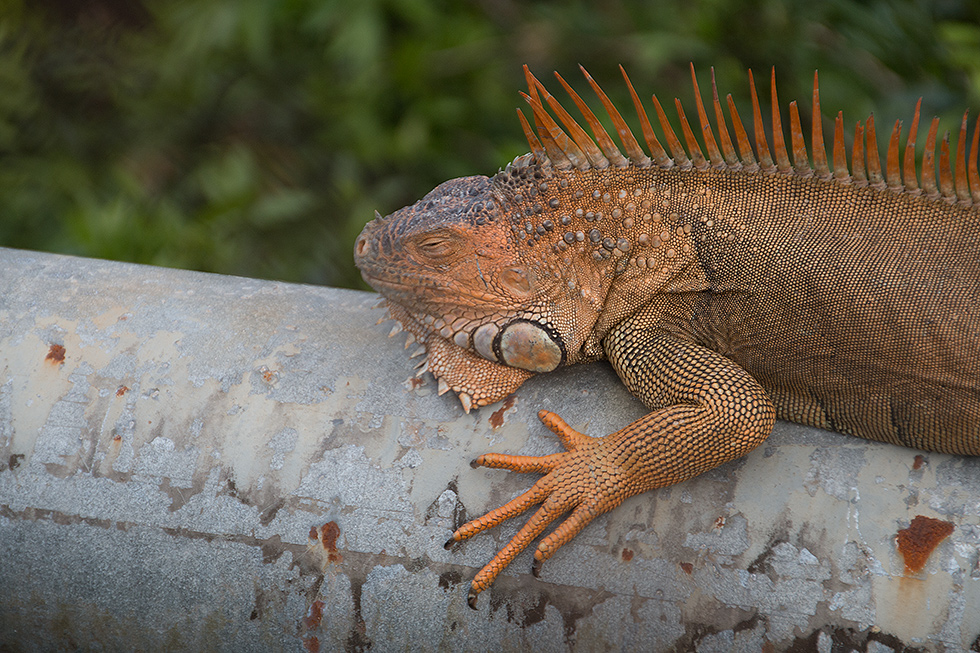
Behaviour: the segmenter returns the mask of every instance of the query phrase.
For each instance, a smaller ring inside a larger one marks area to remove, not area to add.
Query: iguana
[[[755,150],[730,95],[727,104],[735,140],[731,138],[712,72],[713,128],[690,67],[704,154],[679,101],[675,100],[686,151],[655,95],[652,99],[668,148],[662,146],[628,77],[623,73],[648,150],[643,149],[616,108],[583,67],[582,71],[619,135],[621,151],[580,96],[555,73],[591,130],[591,137],[525,67],[534,128],[517,112],[531,150],[492,177],[474,176],[445,182],[412,206],[369,222],[355,243],[355,258],[365,280],[382,294],[393,317],[421,344],[441,393],[454,390],[466,411],[501,400],[533,375],[576,363],[607,359],[630,391],[652,411],[613,434],[598,439],[576,432],[550,411],[538,413],[568,451],[541,457],[483,454],[473,465],[545,474],[523,495],[456,530],[447,547],[542,503],[520,532],[472,580],[470,606],[508,563],[558,517],[571,512],[535,549],[533,572],[594,518],[637,493],[677,483],[745,454],[766,440],[777,418],[908,447],[980,456],[980,120],[967,153],[967,115],[962,120],[955,157],[951,158],[948,133],[941,143],[936,177],[937,118],[931,123],[921,161],[915,161],[921,99],[900,157],[900,122],[893,126],[882,171],[873,116],[856,126],[849,171],[842,114],[836,114],[830,166],[825,149],[816,73],[813,87],[812,166],[795,102],[789,104],[790,160],[771,74],[772,131],[767,135],[750,70]]]

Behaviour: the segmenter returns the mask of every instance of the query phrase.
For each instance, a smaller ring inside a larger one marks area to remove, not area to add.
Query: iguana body
[[[595,517],[634,494],[681,481],[748,452],[768,437],[776,417],[866,438],[937,451],[980,456],[980,177],[977,173],[979,127],[967,155],[965,117],[953,166],[945,140],[941,147],[938,188],[934,161],[936,122],[930,128],[919,186],[913,154],[918,108],[901,172],[896,124],[882,176],[871,118],[867,124],[867,168],[860,125],[848,172],[839,114],[833,144],[833,174],[827,162],[818,120],[813,133],[813,168],[808,161],[794,102],[790,111],[793,164],[786,153],[773,84],[774,161],[766,143],[758,102],[754,101],[756,153],[728,97],[738,156],[714,92],[717,139],[696,96],[707,160],[682,114],[686,153],[654,100],[672,157],[660,146],[638,99],[633,95],[651,158],[642,150],[611,103],[587,75],[617,128],[626,156],[620,153],[581,100],[565,85],[596,135],[594,142],[528,72],[530,102],[538,126],[536,135],[521,117],[533,151],[490,179],[475,176],[445,183],[414,205],[367,225],[354,252],[365,279],[386,297],[391,314],[426,348],[428,368],[440,381],[440,391],[455,390],[466,409],[500,400],[532,375],[564,365],[607,358],[629,389],[653,411],[615,434],[595,439],[574,432],[555,415],[542,410],[541,418],[562,440],[569,452],[540,458],[485,454],[477,464],[546,474],[523,496],[454,532],[451,545],[540,503],[544,505],[473,582],[470,605],[508,562],[561,514],[572,514],[537,546],[535,568]],[[539,90],[568,131],[568,136],[544,109]]]

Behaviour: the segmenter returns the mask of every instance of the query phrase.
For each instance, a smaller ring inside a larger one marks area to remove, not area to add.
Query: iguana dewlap
[[[632,495],[684,480],[751,451],[768,437],[776,417],[876,440],[941,452],[980,455],[980,122],[969,141],[965,115],[952,158],[948,138],[942,139],[936,172],[936,119],[928,129],[924,158],[916,165],[917,105],[903,157],[896,122],[881,170],[873,118],[858,126],[848,170],[841,114],[837,115],[829,165],[819,119],[812,128],[812,166],[808,157],[795,101],[789,109],[792,160],[788,156],[772,79],[772,134],[767,137],[752,83],[755,151],[730,97],[727,101],[734,142],[712,81],[715,128],[710,125],[695,82],[695,99],[706,158],[677,100],[686,152],[653,98],[670,154],[661,146],[630,84],[648,156],[613,105],[586,72],[623,145],[618,149],[583,101],[559,78],[593,133],[589,136],[531,74],[527,73],[536,131],[520,116],[533,153],[518,158],[492,178],[471,177],[445,182],[417,203],[368,224],[357,241],[354,258],[366,281],[386,298],[391,315],[421,343],[441,391],[454,390],[467,410],[505,398],[533,374],[580,362],[607,358],[631,392],[652,410],[645,417],[602,439],[578,434],[547,410],[539,415],[568,451],[539,458],[485,453],[476,464],[546,474],[524,495],[457,530],[451,545],[540,503],[541,507],[515,537],[473,581],[469,602],[556,517],[571,515],[536,546],[535,568],[593,519]],[[813,115],[821,116],[815,78]]]

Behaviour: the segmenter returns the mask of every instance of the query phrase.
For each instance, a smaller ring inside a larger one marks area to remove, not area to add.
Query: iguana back
[[[660,321],[736,362],[764,386],[780,418],[867,438],[928,450],[980,455],[980,219],[973,208],[872,188],[828,183],[812,177],[748,175],[719,171],[656,172],[657,183],[674,197],[683,196],[668,230],[691,227],[691,239],[705,287],[671,296],[667,315]]]

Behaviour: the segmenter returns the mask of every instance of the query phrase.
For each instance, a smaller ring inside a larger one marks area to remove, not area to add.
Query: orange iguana
[[[521,496],[456,530],[447,547],[542,503],[524,527],[472,581],[470,605],[506,565],[555,519],[571,512],[536,548],[534,570],[595,517],[638,493],[682,481],[744,454],[764,441],[778,418],[885,442],[942,452],[980,456],[980,176],[978,172],[979,121],[967,154],[967,120],[964,116],[952,164],[948,136],[941,141],[937,181],[935,151],[938,118],[929,127],[923,159],[916,163],[918,104],[902,157],[896,121],[881,171],[873,117],[857,127],[848,171],[841,113],[836,116],[830,169],[824,143],[815,75],[811,167],[795,102],[789,105],[790,160],[772,78],[772,155],[752,82],[755,151],[732,101],[726,98],[736,140],[732,140],[713,79],[713,129],[694,79],[695,101],[706,158],[677,100],[685,148],[672,130],[655,95],[653,100],[670,154],[660,145],[634,88],[626,78],[649,154],[644,151],[604,92],[584,73],[619,134],[621,152],[581,98],[558,77],[593,133],[589,135],[525,68],[536,130],[517,111],[532,150],[491,178],[477,176],[447,181],[414,205],[368,223],[356,243],[355,258],[365,280],[385,297],[391,315],[422,344],[440,392],[455,391],[467,411],[502,399],[536,373],[579,362],[608,359],[629,390],[652,412],[611,435],[597,439],[575,432],[553,413],[541,411],[540,418],[561,440],[568,452],[541,457],[484,454],[473,464],[546,474]]]

